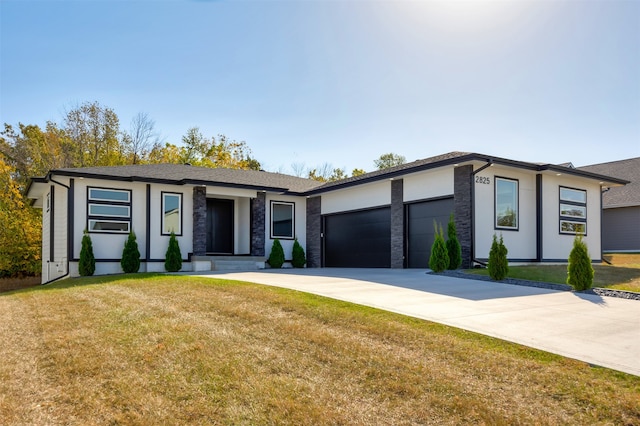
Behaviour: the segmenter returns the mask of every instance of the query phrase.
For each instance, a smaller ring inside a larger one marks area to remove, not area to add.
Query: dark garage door
[[[432,246],[434,239],[434,219],[437,223],[442,225],[446,239],[447,226],[450,214],[453,212],[454,204],[453,198],[447,198],[438,200],[415,203],[406,205],[407,220],[406,218],[407,230],[407,245],[408,259],[407,264],[409,268],[428,268],[428,264]]]
[[[324,216],[324,267],[390,267],[391,248],[390,239],[390,207]]]

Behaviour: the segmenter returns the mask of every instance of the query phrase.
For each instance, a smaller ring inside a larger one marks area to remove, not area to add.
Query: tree
[[[447,238],[446,245],[449,258],[449,262],[448,269],[453,270],[459,268],[462,262],[461,251],[461,246],[457,238],[457,234],[456,229],[453,212],[451,213],[448,224],[447,231]]]
[[[296,238],[292,249],[292,266],[295,268],[303,268],[306,263],[306,258],[304,250]]]
[[[159,143],[159,136],[155,129],[155,121],[150,118],[147,113],[140,112],[132,118],[129,132],[123,133],[123,142],[130,164],[137,164],[146,157],[153,147]]]
[[[393,153],[387,153],[381,155],[378,159],[374,161],[375,166],[380,170],[401,165],[406,163],[406,159],[404,156]]]
[[[169,272],[178,272],[182,267],[182,257],[178,241],[173,231],[170,235],[169,243],[165,258],[165,270]]]
[[[449,267],[449,258],[444,237],[442,226],[438,227],[434,219],[434,226],[435,230],[434,237],[434,241],[432,245],[430,258],[429,261],[429,266],[432,271],[438,273],[443,271]]]
[[[508,261],[507,257],[508,251],[503,242],[503,238],[501,234],[499,241],[494,233],[488,261],[488,269],[490,277],[494,280],[498,281],[502,280],[507,276],[509,268],[508,267]]]
[[[135,233],[131,230],[124,245],[121,262],[121,266],[124,273],[135,273],[139,271],[140,265],[140,254],[137,243]]]
[[[352,177],[355,177],[366,174],[365,170],[357,168],[354,168],[351,173]]]
[[[269,265],[273,268],[281,268],[285,260],[284,251],[279,239],[274,239],[272,247],[271,252],[267,261]]]
[[[578,234],[574,239],[573,246],[568,259],[567,284],[571,285],[576,291],[582,291],[591,288],[593,284],[594,275],[594,271],[586,243],[583,240],[582,235]]]
[[[91,239],[89,233],[85,230],[82,238],[80,255],[78,267],[79,269],[79,274],[82,276],[90,276],[94,274],[95,270],[95,263],[96,263],[93,251]]]

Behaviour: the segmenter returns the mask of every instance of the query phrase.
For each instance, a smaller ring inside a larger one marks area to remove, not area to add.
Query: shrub
[[[458,269],[462,263],[461,250],[461,246],[457,238],[457,234],[454,219],[453,212],[450,216],[447,229],[447,237],[446,246],[449,258],[449,262],[448,269],[453,270]]]
[[[267,261],[269,265],[273,268],[281,268],[285,260],[284,251],[279,239],[274,239],[272,247],[271,252]]]
[[[94,274],[95,270],[95,259],[92,246],[92,241],[86,229],[81,242],[81,248],[79,262],[78,266],[79,270],[79,274],[82,276],[90,276]]]
[[[508,275],[508,262],[507,255],[508,251],[503,242],[503,238],[501,234],[499,241],[497,238],[495,234],[494,234],[489,256],[488,267],[489,274],[492,279],[497,281],[502,280]]]
[[[121,262],[121,267],[125,273],[135,273],[139,271],[140,265],[140,254],[137,243],[135,233],[131,231],[124,245]]]
[[[576,291],[588,290],[593,285],[594,272],[587,246],[583,240],[581,235],[577,235],[574,240],[573,247],[570,253],[568,267],[567,284],[571,285]]]
[[[292,266],[296,268],[303,268],[306,262],[306,258],[304,250],[296,238],[293,245],[292,254]]]
[[[176,234],[172,232],[170,236],[168,248],[166,252],[165,261],[165,270],[169,272],[175,272],[179,271],[182,267],[182,257],[179,245],[175,235]]]
[[[432,271],[438,273],[443,271],[448,268],[450,262],[445,241],[442,226],[438,229],[437,225],[434,220],[435,236],[431,249],[431,253],[429,261],[429,266]]]

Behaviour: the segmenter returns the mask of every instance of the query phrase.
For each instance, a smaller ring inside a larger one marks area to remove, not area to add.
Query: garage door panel
[[[454,204],[453,198],[422,202],[407,205],[407,247],[408,261],[407,263],[409,268],[428,268],[428,263],[435,235],[434,230],[434,221],[440,226],[441,224],[446,234],[446,227],[451,213],[453,212]]]
[[[391,248],[390,241],[390,207],[325,216],[324,221],[325,266],[330,267],[390,267]]]

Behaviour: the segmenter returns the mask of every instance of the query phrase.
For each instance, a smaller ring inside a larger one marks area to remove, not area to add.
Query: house
[[[27,191],[35,206],[43,209],[43,282],[78,274],[81,236],[86,229],[92,238],[96,263],[96,275],[121,272],[119,261],[128,232],[136,232],[141,254],[142,270],[161,272],[170,234],[175,232],[184,258],[183,269],[195,271],[228,268],[241,262],[243,267],[262,268],[275,238],[280,240],[289,260],[295,237],[305,249],[308,267],[350,267],[427,268],[435,221],[445,228],[450,214],[454,214],[465,267],[487,261],[493,234],[502,234],[512,262],[531,262],[566,261],[576,234],[583,233],[594,260],[600,260],[601,191],[624,185],[628,181],[565,166],[517,161],[474,153],[452,152],[446,154],[326,184],[316,181],[263,171],[216,169],[170,164],[78,168],[51,170],[45,177],[33,178]]]
[[[579,169],[588,172],[614,176],[629,181],[628,185],[612,187],[603,192],[602,237],[602,248],[604,252],[640,252],[640,157],[580,167]]]

